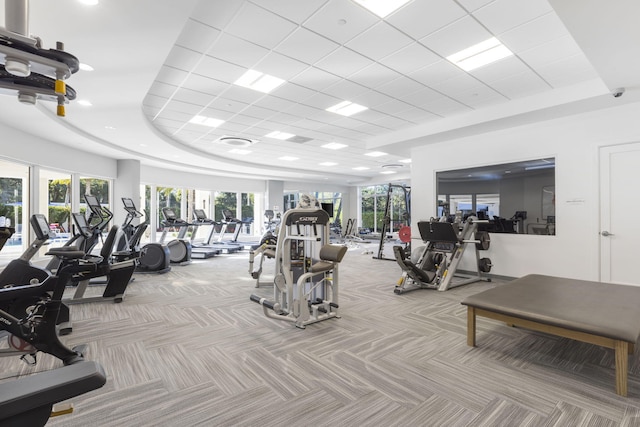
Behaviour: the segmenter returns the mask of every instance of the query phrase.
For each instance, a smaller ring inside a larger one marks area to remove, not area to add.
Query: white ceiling
[[[65,49],[95,69],[74,74],[67,83],[78,91],[78,99],[69,103],[65,119],[54,116],[55,106],[41,101],[37,107],[20,106],[14,96],[0,96],[1,122],[41,137],[111,157],[140,159],[143,164],[224,176],[330,182],[353,184],[407,177],[411,166],[400,162],[395,175],[380,175],[385,166],[410,157],[413,146],[639,100],[640,61],[636,46],[640,32],[632,17],[640,16],[640,1],[630,0],[413,0],[383,20],[350,0],[102,0],[93,8],[71,0],[30,0],[30,33],[41,38],[45,48],[54,47],[57,40],[65,43]],[[515,54],[511,57],[467,73],[443,58],[495,35]],[[232,83],[249,68],[287,80],[268,95]],[[231,154],[230,147],[215,141],[223,135],[257,140],[248,155]],[[370,108],[354,116],[344,117],[324,110],[345,99]],[[219,128],[213,128],[187,123],[195,114],[226,120]],[[293,133],[306,142],[282,141],[264,137],[273,130]],[[320,147],[332,141],[349,145],[336,152]],[[608,94],[612,88],[626,86],[625,96],[615,99]],[[363,155],[376,149],[387,154],[376,159]],[[90,100],[92,107],[79,106],[77,100]],[[284,155],[298,157],[296,161],[278,160]],[[336,166],[318,166],[323,162],[336,162]],[[352,169],[359,166],[370,168],[362,171]]]

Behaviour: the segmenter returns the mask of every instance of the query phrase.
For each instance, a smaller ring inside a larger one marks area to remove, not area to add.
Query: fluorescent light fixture
[[[86,100],[78,100],[77,103],[83,106],[92,106],[92,103],[90,101]]]
[[[80,63],[79,65],[79,69],[85,71],[94,71],[94,69],[93,67],[89,65],[84,63]]]
[[[282,140],[286,140],[295,136],[294,134],[283,132],[278,131],[274,131],[264,136],[271,138]]]
[[[375,157],[379,157],[387,155],[387,153],[378,151],[372,151],[374,152],[365,153],[366,156]]]
[[[219,119],[212,118],[199,115],[197,115],[190,119],[189,122],[190,123],[211,127],[217,127],[224,123],[224,121]]]
[[[326,109],[326,111],[332,112],[338,114],[345,116],[350,116],[362,111],[363,111],[369,108],[349,101],[344,101],[340,103]]]
[[[285,80],[250,69],[234,82],[234,84],[265,93],[268,93],[285,82]]]
[[[396,172],[397,171],[387,170],[385,171],[380,172],[380,174],[384,174],[386,175],[391,174],[395,174]]]
[[[294,161],[299,159],[298,157],[288,156],[282,156],[284,157],[280,157],[279,160],[288,161]]]
[[[334,142],[332,142],[321,146],[321,148],[336,150],[348,147],[348,145]]]
[[[338,163],[332,162],[322,162],[324,163],[319,163],[320,166],[334,166],[338,165]]]
[[[360,171],[368,170],[369,168],[370,167],[359,166],[361,167],[356,167],[352,168],[353,170]]]
[[[242,155],[250,154],[251,152],[251,150],[242,149],[238,148],[236,148],[229,150],[229,153],[237,154]]]
[[[449,61],[466,71],[470,71],[512,55],[514,54],[497,39],[494,37],[463,50],[447,57]]]
[[[407,164],[412,162],[412,159],[408,158],[409,159],[405,159],[399,160],[400,163],[404,163]]]
[[[411,0],[354,0],[354,1],[378,16],[382,19],[399,8]]]

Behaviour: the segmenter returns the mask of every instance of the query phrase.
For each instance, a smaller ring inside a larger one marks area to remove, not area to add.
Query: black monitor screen
[[[130,198],[122,198],[123,203],[125,208],[135,209],[135,205],[132,199]]]
[[[321,203],[322,210],[324,210],[330,216],[328,217],[332,217],[334,216],[333,207],[333,203]]]
[[[194,215],[195,215],[197,220],[203,220],[207,219],[205,212],[203,209],[194,209]]]
[[[176,219],[177,217],[174,210],[172,208],[164,207],[166,208],[162,208],[162,212],[166,220],[171,221]]]
[[[50,227],[48,222],[45,216],[41,214],[34,214],[35,221],[34,226],[34,231],[38,239],[43,239],[50,235]]]
[[[86,202],[89,207],[96,207],[100,208],[100,204],[97,198],[98,197],[96,197],[92,195],[86,195],[84,196]]]

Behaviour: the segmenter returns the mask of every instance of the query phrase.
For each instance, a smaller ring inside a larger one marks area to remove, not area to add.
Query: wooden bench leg
[[[629,347],[629,343],[625,341],[615,341],[615,362],[616,384],[616,393],[622,396],[627,396],[628,361]]]
[[[468,346],[474,347],[476,344],[476,316],[475,307],[468,306],[467,315],[467,342]]]

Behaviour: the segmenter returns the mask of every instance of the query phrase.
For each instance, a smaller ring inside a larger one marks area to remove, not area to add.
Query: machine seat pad
[[[637,343],[640,333],[640,287],[564,278],[535,274],[531,274],[502,285],[468,297],[461,304],[527,320],[632,343]]]
[[[422,269],[417,266],[412,262],[406,258],[403,248],[399,246],[394,246],[393,248],[396,261],[403,271],[406,271],[409,276],[413,279],[423,283],[431,283],[435,278],[437,274],[433,271],[427,271]]]
[[[320,251],[319,256],[322,261],[341,262],[347,251],[347,247],[342,245],[332,245],[328,244],[321,247]]]

